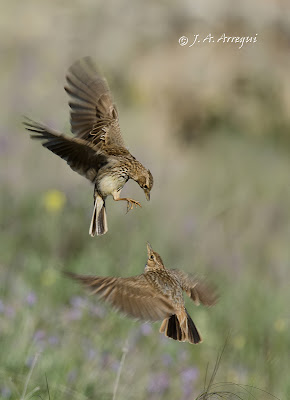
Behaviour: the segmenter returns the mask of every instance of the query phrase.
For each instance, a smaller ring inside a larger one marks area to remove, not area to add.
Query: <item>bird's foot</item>
[[[136,206],[142,207],[140,202],[130,198],[115,198],[114,196],[114,200],[117,201],[127,201],[127,210],[126,214],[127,213],[134,208],[134,206],[138,207]]]
[[[140,202],[130,198],[126,198],[127,204],[127,213],[135,207],[133,206],[138,207],[136,206],[142,207]]]

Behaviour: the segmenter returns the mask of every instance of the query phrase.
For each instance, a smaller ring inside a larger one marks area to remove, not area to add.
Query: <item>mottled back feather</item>
[[[169,271],[174,275],[179,282],[182,288],[188,295],[197,305],[201,303],[206,306],[212,306],[216,304],[218,300],[218,297],[215,289],[206,282],[202,280],[196,278],[188,274],[183,271],[177,269],[173,269]]]

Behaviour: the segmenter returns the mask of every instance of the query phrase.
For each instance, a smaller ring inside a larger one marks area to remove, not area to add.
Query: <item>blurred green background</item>
[[[46,374],[52,399],[111,399],[125,343],[128,347],[116,399],[195,399],[202,391],[207,367],[210,375],[218,353],[230,334],[215,381],[250,385],[266,390],[281,399],[290,398],[289,362],[290,192],[289,179],[290,157],[290,7],[288,1],[247,0],[240,4],[227,0],[120,2],[88,0],[57,1],[11,0],[3,4],[0,19],[1,71],[1,133],[0,142],[1,164],[0,319],[0,399],[48,398],[45,379]],[[91,54],[107,77],[118,107],[123,136],[131,152],[152,171],[155,181],[149,204],[135,182],[128,182],[123,193],[142,202],[142,208],[125,215],[126,205],[107,201],[109,232],[103,237],[90,238],[88,232],[92,208],[93,189],[85,179],[72,172],[65,162],[30,140],[21,123],[23,114],[69,133],[68,97],[63,89],[66,70],[76,59]],[[217,285],[221,296],[219,304],[211,309],[197,308],[188,300],[187,306],[204,339],[202,345],[196,346],[167,339],[158,333],[159,324],[146,324],[125,318],[86,294],[84,290],[61,275],[62,268],[80,273],[127,276],[142,273],[145,264],[147,239],[162,256],[166,266],[204,275]],[[217,39],[222,35],[257,37],[257,42],[243,44],[201,42],[189,47],[197,33],[202,39],[210,33]],[[271,399],[270,395],[248,388],[257,399]],[[188,36],[187,46],[179,46],[180,36]],[[240,398],[253,398],[245,391]],[[227,390],[237,389],[226,385]]]

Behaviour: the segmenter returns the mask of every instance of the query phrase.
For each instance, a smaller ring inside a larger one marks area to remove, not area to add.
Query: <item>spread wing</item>
[[[211,306],[216,304],[218,300],[218,296],[217,295],[216,290],[203,280],[196,279],[183,271],[176,269],[172,269],[174,270],[169,270],[173,273],[180,283],[181,287],[194,302],[194,303],[198,305],[201,303],[206,306]]]
[[[157,294],[142,273],[142,275],[126,278],[104,277],[86,276],[74,274],[69,272],[65,272],[66,275],[80,282],[90,289],[92,294],[96,294],[103,300],[109,303],[118,310],[134,318],[151,321],[158,321],[167,318],[175,313],[174,308],[167,299],[158,293]]]
[[[25,128],[33,133],[30,138],[43,140],[42,145],[66,161],[67,163],[73,170],[86,177],[93,182],[99,169],[100,168],[107,163],[107,157],[91,143],[79,138],[71,138],[49,128],[42,124],[33,121],[27,118],[24,122]]]
[[[92,142],[96,144],[104,143],[110,145],[125,147],[121,134],[119,125],[117,109],[113,102],[112,96],[106,80],[100,76],[98,70],[90,57],[86,57],[74,63],[69,69],[66,76],[67,83],[65,89],[71,98],[69,104],[71,109],[70,113],[71,121],[71,127],[72,131],[76,136]]]

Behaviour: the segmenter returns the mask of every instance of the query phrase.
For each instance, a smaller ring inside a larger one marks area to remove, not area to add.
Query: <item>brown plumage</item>
[[[94,209],[89,232],[91,236],[104,234],[108,231],[105,204],[105,200],[108,195],[112,195],[115,201],[127,200],[127,212],[135,206],[142,206],[139,202],[130,198],[120,198],[120,191],[129,179],[135,180],[143,190],[147,200],[150,200],[150,194],[153,184],[152,174],[137,160],[130,153],[125,146],[120,130],[117,110],[106,80],[100,76],[96,67],[90,57],[86,57],[72,64],[67,73],[65,89],[71,98],[70,104],[71,130],[75,136],[71,138],[41,124],[27,118],[24,124],[27,130],[33,132],[30,138],[43,140],[42,145],[65,160],[73,170],[84,176],[94,184]]]
[[[208,287],[206,283],[199,281],[182,271],[175,269],[172,270],[166,269],[159,254],[152,249],[151,245],[147,243],[148,260],[146,264],[144,273],[140,275],[126,278],[116,277],[103,277],[78,275],[70,272],[65,272],[66,275],[80,282],[90,289],[92,294],[96,294],[103,300],[109,303],[118,310],[134,318],[150,321],[156,321],[163,320],[159,331],[167,336],[179,341],[186,341],[197,344],[202,341],[201,337],[186,309],[184,304],[183,291],[197,304],[201,303],[207,306],[215,305],[217,298],[214,290]]]

